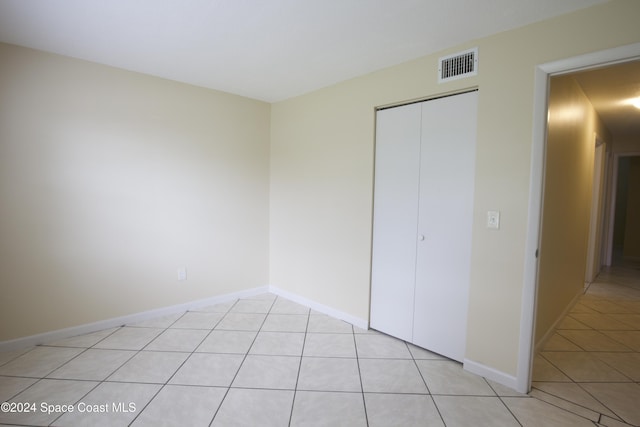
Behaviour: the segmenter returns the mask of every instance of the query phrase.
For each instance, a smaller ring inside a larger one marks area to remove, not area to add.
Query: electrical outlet
[[[499,229],[500,225],[500,212],[498,211],[488,211],[487,216],[487,228],[492,229]]]
[[[177,273],[178,282],[179,281],[186,281],[187,279],[187,271],[186,267],[181,267],[183,268],[178,268]]]

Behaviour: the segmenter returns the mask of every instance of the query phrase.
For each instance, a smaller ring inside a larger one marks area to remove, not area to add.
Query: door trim
[[[522,300],[516,390],[525,393],[530,391],[533,362],[533,340],[535,332],[536,300],[538,276],[537,252],[541,235],[542,208],[544,177],[544,166],[546,143],[546,134],[548,84],[550,75],[572,72],[582,69],[614,64],[640,58],[640,43],[627,45],[542,64],[537,65],[535,70],[531,164],[528,217],[524,266],[524,278]]]
[[[587,256],[587,262],[585,274],[585,288],[594,281],[601,269],[602,263],[602,254],[603,218],[606,193],[607,189],[605,188],[606,166],[607,143],[598,134],[594,132],[594,158],[592,182],[593,181],[589,229]]]

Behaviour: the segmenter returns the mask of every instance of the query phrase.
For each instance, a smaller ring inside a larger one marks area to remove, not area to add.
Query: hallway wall
[[[535,344],[539,343],[561,317],[574,299],[584,288],[593,183],[595,140],[596,134],[606,142],[612,138],[602,123],[590,102],[572,75],[562,75],[550,78],[548,126],[546,152],[542,231],[540,247]]]

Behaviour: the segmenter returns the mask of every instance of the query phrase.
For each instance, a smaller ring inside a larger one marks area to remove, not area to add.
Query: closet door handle
[[[418,237],[419,242],[420,241],[424,241],[425,240],[425,236],[422,234],[421,233]]]

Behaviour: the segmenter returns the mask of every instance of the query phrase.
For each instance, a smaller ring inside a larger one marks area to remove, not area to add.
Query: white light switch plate
[[[500,212],[498,211],[488,211],[487,216],[487,228],[492,229],[499,229],[500,225]]]

